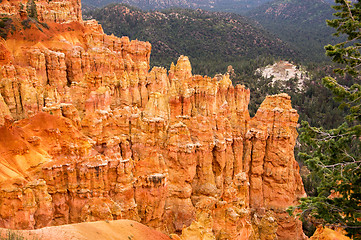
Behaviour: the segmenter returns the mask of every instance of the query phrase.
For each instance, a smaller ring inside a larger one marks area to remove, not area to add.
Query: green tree
[[[335,0],[335,19],[327,21],[328,25],[336,29],[335,36],[341,36],[345,40],[335,45],[329,45],[325,47],[327,55],[340,66],[333,71],[338,74],[339,78],[326,77],[322,79],[323,84],[334,94],[336,100],[340,101],[340,107],[349,110],[344,123],[337,128],[328,130],[321,128],[312,127],[306,122],[302,122],[300,139],[307,147],[308,151],[300,153],[300,157],[304,160],[312,172],[319,180],[318,192],[317,196],[301,199],[301,204],[297,207],[302,210],[302,215],[312,216],[317,222],[327,226],[343,226],[348,235],[356,239],[361,239],[361,146],[360,142],[361,134],[361,87],[359,83],[361,67],[360,41],[361,37],[361,3],[342,0]],[[342,85],[339,79],[345,79],[346,74],[353,76],[353,84]]]
[[[29,17],[32,18],[36,19],[36,21],[38,16],[37,13],[36,5],[34,1],[35,0],[29,0],[27,3],[27,12]]]

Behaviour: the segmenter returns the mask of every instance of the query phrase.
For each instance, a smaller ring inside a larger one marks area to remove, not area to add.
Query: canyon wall
[[[30,229],[89,221],[125,219],[135,220],[179,239],[304,239],[301,222],[285,213],[286,208],[297,203],[298,198],[305,195],[297,163],[294,158],[293,151],[297,135],[296,129],[298,114],[292,107],[290,97],[285,94],[266,97],[253,119],[248,114],[250,91],[241,85],[233,86],[228,74],[212,77],[193,75],[188,57],[181,56],[176,64],[172,64],[169,71],[160,67],[149,68],[151,43],[105,35],[96,21],[81,21],[80,1],[36,0],[37,19],[30,18],[27,10],[31,1],[1,1],[0,15],[12,18],[6,38],[0,38],[0,163],[0,227],[15,229]]]

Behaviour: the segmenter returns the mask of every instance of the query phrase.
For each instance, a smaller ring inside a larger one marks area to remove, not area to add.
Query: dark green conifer
[[[36,5],[34,1],[35,0],[28,0],[27,5],[27,12],[29,17],[35,19],[36,21],[38,17],[37,12]]]
[[[308,151],[300,154],[312,172],[319,180],[318,195],[302,199],[298,208],[302,210],[302,215],[306,214],[312,216],[325,226],[340,226],[345,228],[347,235],[357,239],[361,239],[361,141],[361,88],[360,84],[361,62],[360,50],[361,46],[361,2],[354,3],[343,0],[335,0],[336,4],[333,8],[337,11],[335,19],[327,21],[328,25],[336,29],[336,36],[347,36],[346,40],[334,45],[329,45],[325,47],[327,55],[331,57],[340,67],[334,70],[341,78],[345,78],[347,74],[353,77],[353,84],[341,85],[337,79],[332,77],[326,77],[322,79],[323,84],[334,94],[336,100],[340,101],[340,107],[349,110],[344,123],[337,128],[328,130],[321,128],[312,127],[306,122],[302,122],[302,132],[299,139],[308,146]]]

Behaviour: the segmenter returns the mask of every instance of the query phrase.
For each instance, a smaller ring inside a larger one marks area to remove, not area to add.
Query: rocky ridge
[[[227,74],[213,77],[193,75],[189,59],[183,56],[168,70],[158,67],[149,70],[150,43],[105,35],[97,21],[82,21],[79,1],[35,1],[38,20],[30,18],[27,14],[27,1],[1,1],[0,15],[12,18],[15,30],[9,32],[6,39],[0,39],[0,47],[3,51],[0,57],[0,227],[15,229],[34,229],[48,226],[102,220],[131,219],[173,236],[182,239],[304,239],[300,222],[285,212],[286,207],[296,204],[298,198],[305,195],[297,164],[293,156],[298,115],[291,105],[290,97],[285,94],[267,97],[253,118],[248,114],[249,92],[243,85],[233,86]],[[27,27],[21,27],[24,21],[28,23]]]

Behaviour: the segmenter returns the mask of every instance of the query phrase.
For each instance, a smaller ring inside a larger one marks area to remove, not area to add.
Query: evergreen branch
[[[352,156],[344,149],[343,151],[345,155],[353,160],[353,163],[357,163],[356,159]]]
[[[346,45],[352,42],[354,42],[361,39],[361,36],[358,36],[351,39],[347,40],[346,40],[337,44],[338,45]],[[354,48],[358,49],[361,47],[359,46],[354,46]],[[346,23],[342,23],[341,25],[345,24]]]
[[[318,166],[325,168],[334,168],[338,166],[343,166],[341,167],[347,166],[353,164],[361,163],[361,159],[360,161],[349,162],[345,162],[329,165],[319,165],[318,163]]]
[[[361,58],[357,58],[352,56],[353,55],[349,56],[348,52],[345,56],[345,60],[354,60],[360,62],[361,60]]]
[[[347,1],[345,0],[344,2],[348,10],[348,13],[351,19],[355,22],[355,20],[352,13],[351,9]],[[360,27],[359,30],[360,32]]]
[[[360,101],[358,100],[361,100],[361,94],[359,97],[352,101],[347,102],[350,104]],[[355,93],[359,91],[360,90],[356,89],[353,91],[351,92]]]
[[[335,80],[333,79],[332,83],[336,85],[337,87],[345,89],[346,91],[350,91],[350,87],[348,87],[339,83]]]
[[[300,208],[306,213],[305,209],[315,208],[310,214],[318,219],[322,219],[321,225],[328,226],[343,227],[347,231],[347,235],[355,239],[361,239],[359,222],[360,206],[361,199],[359,188],[361,177],[359,173],[361,167],[360,152],[361,115],[360,94],[361,88],[359,84],[354,83],[350,87],[341,85],[335,78],[329,76],[322,79],[324,86],[328,88],[334,95],[336,99],[341,102],[341,107],[346,107],[350,113],[345,117],[344,123],[338,127],[327,131],[321,128],[310,127],[310,124],[303,124],[302,134],[300,139],[307,144],[309,148],[308,153],[301,153],[306,160],[307,165],[314,171],[313,173],[321,180],[317,189],[318,193],[318,197],[309,197],[301,200]],[[342,64],[344,67],[334,69],[334,73],[342,75],[348,73],[352,76],[359,76],[361,64],[360,42],[361,36],[361,26],[359,16],[361,9],[361,5],[360,1],[354,3],[344,0],[336,0],[337,5],[333,8],[338,12],[334,14],[338,19],[326,21],[330,26],[336,29],[335,35],[338,36],[345,34],[348,39],[337,44],[325,46],[326,54],[331,57],[334,62]],[[332,199],[328,198],[331,191],[339,192],[338,196]]]
[[[311,138],[314,139],[316,141],[320,142],[329,141],[329,140],[341,137],[348,136],[352,136],[349,133],[334,135],[331,134],[326,132],[315,132],[318,133],[321,135],[320,137],[326,136],[325,137],[320,139],[318,138]]]
[[[351,226],[344,224],[325,224],[326,227],[332,227],[339,228],[337,227],[346,228],[350,228],[357,229],[361,228],[361,226]]]

